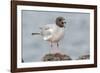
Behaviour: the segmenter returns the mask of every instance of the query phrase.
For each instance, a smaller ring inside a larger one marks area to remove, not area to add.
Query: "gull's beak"
[[[64,24],[64,29],[66,27]],[[66,22],[63,23],[66,24]]]
[[[63,23],[66,24],[66,22]]]

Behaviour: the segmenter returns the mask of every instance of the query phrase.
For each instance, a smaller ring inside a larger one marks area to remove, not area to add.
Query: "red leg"
[[[59,54],[60,52],[59,43],[57,41],[57,48],[56,49]]]
[[[51,49],[53,46],[51,41],[51,43]]]
[[[57,48],[59,48],[59,43],[57,41]]]

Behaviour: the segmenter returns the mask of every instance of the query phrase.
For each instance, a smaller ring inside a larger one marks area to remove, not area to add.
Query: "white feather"
[[[64,28],[59,27],[55,24],[46,24],[48,25],[44,25],[41,30],[41,34],[43,37],[43,39],[51,42],[57,42],[61,40],[64,34]]]

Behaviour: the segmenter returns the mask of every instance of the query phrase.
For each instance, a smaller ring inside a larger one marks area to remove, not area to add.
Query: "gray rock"
[[[78,60],[90,59],[90,55],[83,55],[79,57]]]
[[[46,54],[43,58],[42,60],[45,61],[58,61],[69,60],[73,60],[70,58],[71,57],[65,54],[57,53],[54,54]]]

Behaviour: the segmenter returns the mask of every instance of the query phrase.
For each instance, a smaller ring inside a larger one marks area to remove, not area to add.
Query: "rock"
[[[65,54],[58,53],[50,54],[51,53],[47,54],[43,57],[43,61],[59,61],[68,60],[72,60],[69,56]]]
[[[79,57],[78,60],[90,59],[90,55],[83,55]]]

